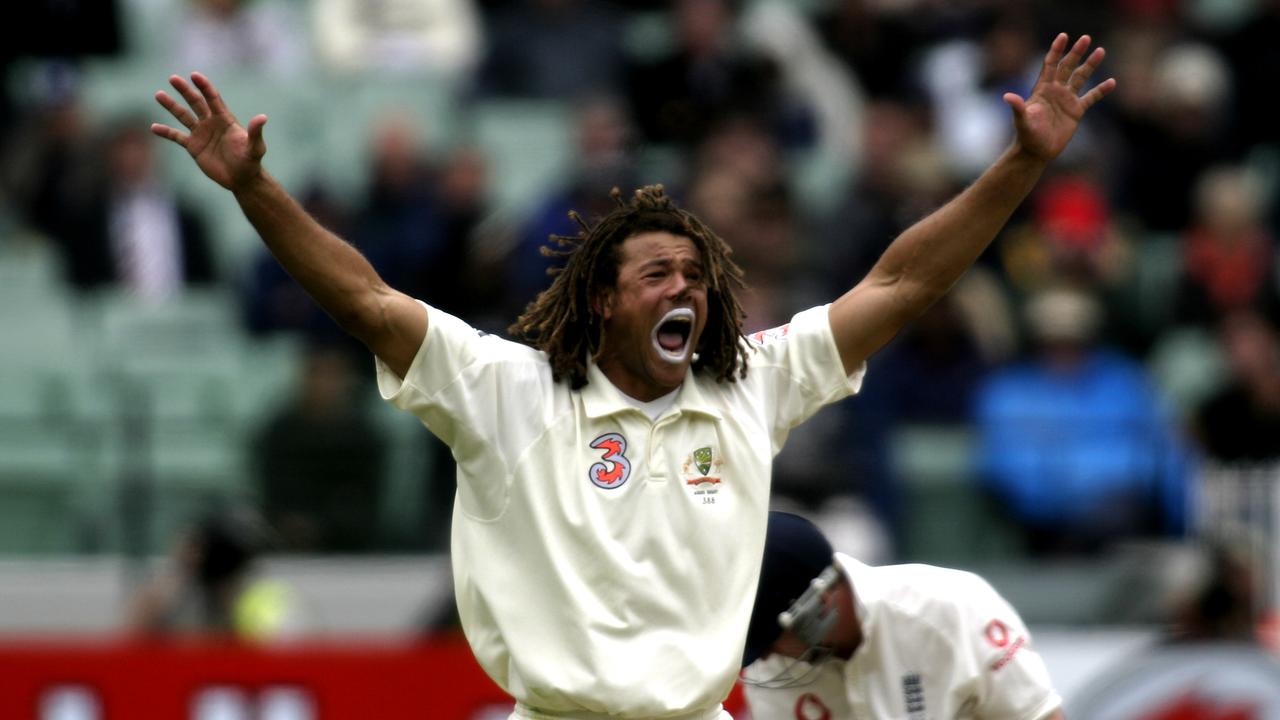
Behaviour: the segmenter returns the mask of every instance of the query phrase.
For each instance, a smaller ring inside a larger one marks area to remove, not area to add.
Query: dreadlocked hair
[[[742,327],[744,314],[735,292],[745,287],[742,269],[731,259],[732,249],[697,217],[675,205],[660,184],[638,188],[628,203],[616,186],[610,193],[617,207],[590,227],[575,210],[568,215],[581,229],[575,237],[552,235],[547,246],[540,248],[544,256],[564,259],[563,265],[547,270],[554,279],[550,287],[538,295],[509,329],[514,338],[548,354],[555,381],[568,378],[574,390],[586,385],[588,361],[599,351],[603,321],[594,301],[600,291],[616,284],[618,265],[618,247],[628,238],[646,232],[666,232],[690,239],[702,257],[707,283],[708,317],[693,366],[695,371],[710,370],[718,382],[733,381],[735,373],[744,378],[747,370]]]

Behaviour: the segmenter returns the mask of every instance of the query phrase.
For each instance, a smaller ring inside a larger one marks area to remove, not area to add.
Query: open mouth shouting
[[[690,355],[692,351],[690,340],[694,326],[695,314],[691,308],[677,308],[668,312],[655,326],[651,335],[653,347],[661,359],[669,363],[676,364],[683,363]]]

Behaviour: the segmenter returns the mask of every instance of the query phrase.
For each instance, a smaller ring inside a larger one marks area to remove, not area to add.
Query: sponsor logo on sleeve
[[[984,634],[987,641],[996,648],[1004,650],[1001,654],[990,666],[991,671],[998,671],[1012,661],[1014,657],[1026,644],[1026,637],[1022,635],[1014,637],[1009,628],[1005,623],[997,619],[992,619],[985,627]]]
[[[756,332],[748,337],[756,344],[763,345],[773,341],[779,341],[788,337],[789,333],[789,324],[785,324],[781,326]]]

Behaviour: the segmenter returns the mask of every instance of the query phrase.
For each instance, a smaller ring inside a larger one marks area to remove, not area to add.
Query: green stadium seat
[[[1179,238],[1173,235],[1151,235],[1140,239],[1137,244],[1135,264],[1134,301],[1143,327],[1153,330],[1165,327],[1172,321],[1178,284],[1182,273],[1182,248]]]
[[[70,495],[63,484],[53,487],[35,483],[0,482],[0,494],[5,500],[0,506],[0,556],[65,554],[78,549],[78,527]]]
[[[66,295],[62,259],[52,243],[34,239],[28,239],[10,243],[0,243],[0,303],[6,304],[38,301],[48,296]]]
[[[628,57],[638,60],[653,61],[665,56],[675,49],[673,23],[669,12],[663,11],[631,12],[624,31],[623,41]]]
[[[160,519],[187,515],[201,504],[244,497],[249,494],[246,470],[244,433],[241,427],[227,423],[214,423],[202,418],[165,418],[145,414],[120,416],[99,438],[102,447],[92,472],[96,485],[81,489],[81,497],[94,497],[109,504],[103,511],[96,513],[97,527],[104,528],[99,542],[112,549],[119,549],[124,536],[122,508],[130,500],[144,499],[141,505],[150,513],[143,519],[148,552],[163,552],[171,539],[172,523],[162,523]]]
[[[86,351],[74,303],[67,295],[59,293],[40,295],[22,293],[0,302],[0,331],[5,339],[0,344],[0,366],[7,369],[40,371],[65,370],[80,365]]]
[[[141,362],[145,367],[148,357],[159,364],[174,360],[199,362],[203,358],[215,363],[230,354],[238,353],[243,342],[234,299],[228,291],[211,289],[192,289],[162,301],[148,301],[125,291],[107,290],[94,297],[86,310],[96,316],[97,340],[110,363]]]
[[[138,492],[151,499],[142,505],[152,510],[141,533],[147,552],[163,552],[170,541],[171,514],[198,506],[208,498],[243,496],[245,481],[243,428],[237,413],[239,380],[246,374],[245,353],[247,341],[239,327],[235,304],[227,293],[219,290],[189,291],[162,303],[147,302],[123,292],[107,291],[94,297],[84,305],[95,362],[91,375],[97,398],[95,452],[78,495],[98,501],[93,526],[100,531],[94,542],[109,549],[121,549],[132,535],[123,527],[122,502]],[[129,483],[141,483],[141,489],[130,487]]]
[[[572,119],[570,109],[563,103],[552,101],[488,100],[473,106],[471,130],[474,134],[473,140],[486,156],[494,183],[494,200],[501,210],[518,215],[528,210],[555,188],[570,170],[572,163]]]
[[[62,552],[72,550],[75,543],[76,487],[82,478],[91,444],[86,442],[86,428],[73,411],[77,405],[76,391],[66,374],[55,372],[42,373],[27,369],[16,370],[0,364],[0,530],[0,554]]]
[[[300,375],[305,352],[304,339],[299,336],[283,333],[277,333],[264,338],[256,339],[246,346],[241,369],[233,389],[235,400],[233,412],[238,423],[251,428],[257,427],[294,392]],[[367,372],[373,372],[368,368],[358,368]]]
[[[1183,417],[1188,417],[1202,401],[1222,386],[1227,379],[1226,361],[1214,335],[1206,330],[1194,327],[1183,327],[1169,330],[1162,334],[1149,354],[1147,365],[1162,394],[1172,402],[1175,411]]]
[[[1008,524],[993,511],[979,489],[974,477],[974,438],[972,428],[962,425],[908,425],[897,429],[891,436],[889,455],[894,474],[904,486],[905,528],[901,555],[907,560],[962,567],[981,561],[1021,555],[1021,548]]]
[[[828,215],[835,210],[846,194],[851,173],[846,160],[818,148],[795,153],[790,162],[789,173],[792,186],[797,189],[795,195],[804,214],[811,217],[820,217]]]

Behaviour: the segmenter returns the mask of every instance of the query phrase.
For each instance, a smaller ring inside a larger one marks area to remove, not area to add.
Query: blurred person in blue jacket
[[[1085,554],[1102,550],[1113,540],[1130,537],[1179,533],[1184,525],[1190,459],[1142,365],[1126,356],[1094,345],[1101,318],[1100,305],[1084,291],[1052,288],[1032,297],[1026,308],[1026,320],[1035,349],[1034,357],[994,372],[978,390],[975,414],[981,438],[979,469],[987,488],[1024,532],[1028,550],[1037,555]]]

